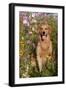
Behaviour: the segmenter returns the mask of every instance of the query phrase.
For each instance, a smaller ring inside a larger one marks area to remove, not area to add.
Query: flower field
[[[57,57],[58,58],[57,54],[58,50],[57,46],[58,42],[57,44],[58,39],[57,41],[58,33],[58,15],[55,13],[49,13],[33,12],[21,12],[20,10],[19,15],[19,77],[22,78],[38,77],[57,76],[58,72],[58,61]],[[43,68],[41,73],[39,72],[38,67],[36,55],[36,47],[38,42],[38,38],[37,29],[40,24],[41,26],[41,23],[44,23],[47,19],[48,24],[52,27],[51,39],[53,48],[53,53],[52,60],[48,61],[47,62],[45,66]]]

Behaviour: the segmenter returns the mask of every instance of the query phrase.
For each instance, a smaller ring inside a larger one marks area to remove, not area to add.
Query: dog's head
[[[39,26],[38,31],[40,38],[42,41],[47,40],[49,38],[52,31],[51,26],[47,24],[43,24]]]

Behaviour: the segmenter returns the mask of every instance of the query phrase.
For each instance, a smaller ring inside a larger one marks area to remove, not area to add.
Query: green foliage
[[[30,67],[29,73],[30,77],[42,77],[53,76],[57,75],[56,62],[52,60],[51,61],[47,61],[45,66],[43,67],[42,72],[39,72],[37,68],[35,67]]]

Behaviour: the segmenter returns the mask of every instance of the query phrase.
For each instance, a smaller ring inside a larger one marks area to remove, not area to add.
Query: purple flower
[[[25,16],[23,16],[23,24],[27,26],[29,26],[29,17]]]

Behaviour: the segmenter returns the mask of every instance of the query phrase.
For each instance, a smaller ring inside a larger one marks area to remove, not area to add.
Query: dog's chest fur
[[[39,42],[38,45],[38,51],[41,58],[45,58],[49,55],[51,54],[52,50],[52,45],[51,41],[45,41],[47,42],[42,41],[44,42]]]

